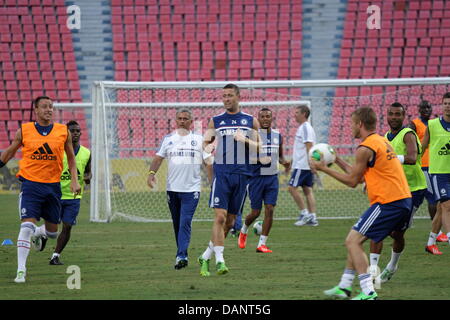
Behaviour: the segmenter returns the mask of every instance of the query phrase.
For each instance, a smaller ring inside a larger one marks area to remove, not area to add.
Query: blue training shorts
[[[431,204],[436,204],[437,202],[434,195],[432,186],[431,181],[431,176],[429,173],[429,168],[427,167],[422,167],[422,170],[424,174],[426,181],[427,185],[427,189],[425,193],[425,197],[428,203]]]
[[[294,169],[292,173],[291,177],[289,181],[289,186],[297,187],[302,186],[313,187],[314,180],[313,179],[313,175],[311,171],[312,170],[298,169]]]
[[[72,226],[76,224],[76,219],[79,213],[81,200],[79,199],[63,199],[65,200],[61,200],[62,211],[61,218],[62,222],[68,224]]]
[[[251,209],[260,210],[262,207],[263,201],[267,206],[267,204],[275,206],[277,202],[279,187],[278,175],[271,175],[267,176],[259,175],[251,178],[250,177],[248,189]]]
[[[410,221],[412,208],[412,198],[406,198],[401,200],[396,201],[385,204],[376,203],[370,206],[368,210],[365,211],[358,221],[353,227],[353,229],[370,239],[376,242],[380,242],[389,235],[393,231],[404,231],[408,226]]]
[[[431,174],[431,183],[436,201],[443,202],[450,200],[450,174]]]
[[[242,211],[247,193],[247,188],[249,176],[241,174],[225,173],[216,173],[214,177],[211,189],[209,204],[210,208],[219,208],[227,210],[228,213],[233,214],[237,214]]]
[[[21,189],[19,196],[19,207],[20,219],[33,218],[39,221],[41,217],[46,221],[56,224],[60,224],[61,214],[61,190],[60,183],[42,183],[30,181],[21,177],[20,180],[22,182]]]

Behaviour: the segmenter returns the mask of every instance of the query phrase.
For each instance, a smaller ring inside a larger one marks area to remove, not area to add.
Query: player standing
[[[265,245],[273,222],[274,207],[276,206],[279,188],[278,171],[278,162],[289,169],[289,162],[284,159],[283,154],[283,142],[282,137],[279,131],[271,128],[272,122],[272,111],[267,108],[262,108],[258,114],[258,118],[261,128],[259,131],[261,139],[261,145],[262,153],[258,158],[262,160],[265,164],[258,162],[254,169],[254,175],[249,179],[248,192],[251,205],[251,213],[247,216],[239,234],[238,245],[241,249],[246,247],[247,234],[249,226],[260,216],[263,202],[264,201],[265,212],[261,236],[256,251],[263,253],[268,253],[273,252]]]
[[[200,198],[201,186],[201,175],[200,171],[203,160],[207,161],[211,154],[204,153],[202,148],[203,138],[200,134],[193,133],[190,129],[193,121],[191,112],[187,109],[182,109],[177,111],[176,116],[176,122],[177,128],[175,132],[164,137],[160,149],[156,154],[149,169],[148,184],[150,188],[153,188],[156,182],[155,176],[164,159],[168,159],[167,188],[167,201],[171,214],[177,247],[176,260],[174,268],[178,270],[188,266],[188,251],[191,238],[191,228],[192,220]],[[208,170],[208,174],[210,181],[212,178],[212,174]]]
[[[430,253],[438,255],[442,254],[436,245],[436,242],[447,242],[448,238],[445,233],[441,232],[442,220],[440,209],[437,209],[437,203],[433,194],[430,180],[429,167],[429,149],[426,149],[422,157],[422,167],[427,183],[427,191],[424,198],[427,198],[429,215],[432,220],[432,229],[429,236],[426,251]],[[418,106],[420,117],[412,120],[410,127],[415,130],[421,141],[423,140],[432,112],[432,105],[427,101],[422,101]]]
[[[298,221],[294,222],[296,226],[304,226],[302,225],[316,226],[319,224],[316,218],[316,203],[313,192],[314,177],[310,167],[309,158],[308,154],[310,149],[316,142],[316,137],[315,132],[308,120],[310,115],[310,111],[309,107],[305,105],[297,106],[295,113],[295,118],[299,126],[296,133],[294,143],[292,166],[293,170],[289,182],[288,190],[300,210]],[[301,186],[306,199],[307,209],[301,195],[297,189],[300,185]]]
[[[0,167],[4,166],[14,156],[18,149],[22,147],[23,158],[19,162],[19,169],[17,176],[22,183],[19,198],[19,208],[21,223],[17,244],[18,264],[17,275],[14,281],[18,283],[24,283],[26,275],[26,263],[33,237],[38,250],[43,251],[47,238],[56,238],[61,214],[61,206],[60,202],[61,194],[60,179],[63,167],[64,150],[67,155],[69,169],[73,178],[71,182],[70,189],[73,194],[79,194],[81,188],[78,182],[76,162],[70,133],[65,125],[53,122],[53,102],[49,97],[39,96],[33,102],[36,121],[23,124],[17,131],[13,143],[0,155]],[[36,224],[42,217],[46,223],[37,228]]]
[[[387,119],[390,129],[385,135],[392,146],[400,161],[407,180],[412,197],[412,201],[413,205],[410,214],[409,222],[404,225],[402,229],[398,231],[394,230],[390,236],[394,239],[392,246],[391,259],[382,273],[378,275],[378,262],[383,246],[383,241],[377,242],[371,241],[370,250],[370,273],[374,276],[378,276],[378,281],[383,283],[391,279],[398,268],[398,263],[405,246],[405,241],[404,234],[411,225],[414,216],[424,199],[427,186],[424,175],[421,168],[421,161],[422,147],[419,139],[416,133],[412,129],[403,126],[406,114],[404,106],[396,101],[388,108],[387,115]]]
[[[447,237],[450,238],[450,92],[443,94],[442,105],[442,116],[428,121],[428,126],[424,138],[422,142],[424,149],[429,148],[429,172],[431,176],[431,184],[433,187],[433,191],[435,198],[439,203],[440,209],[442,213],[442,224],[444,229],[447,233]]]
[[[325,295],[332,297],[349,298],[351,294],[353,281],[357,272],[362,292],[353,300],[375,300],[378,296],[373,285],[372,278],[368,270],[367,256],[364,251],[363,244],[368,238],[377,242],[382,240],[395,230],[400,230],[403,225],[408,222],[409,214],[412,206],[411,195],[406,178],[401,165],[393,149],[385,138],[376,134],[376,126],[377,118],[375,113],[371,108],[361,107],[352,113],[352,133],[354,138],[358,138],[362,140],[355,153],[355,164],[352,166],[343,161],[340,157],[336,157],[336,163],[348,173],[341,173],[330,168],[323,162],[311,161],[312,168],[322,171],[346,185],[353,188],[357,186],[364,177],[371,206],[360,218],[348,234],[345,242],[347,249],[347,263],[339,284],[330,290],[324,291]]]
[[[50,265],[64,265],[60,260],[60,256],[65,247],[70,239],[72,227],[76,224],[76,220],[80,209],[81,200],[84,190],[84,183],[89,184],[92,175],[91,172],[91,153],[89,149],[81,145],[80,146],[81,128],[77,121],[71,120],[66,125],[72,137],[72,144],[75,156],[78,175],[78,181],[80,181],[81,191],[74,199],[73,194],[70,189],[72,178],[70,173],[66,154],[64,155],[63,166],[63,171],[61,177],[61,190],[62,194],[61,201],[61,212],[62,230],[58,236],[56,248],[49,262]]]
[[[214,175],[210,197],[210,207],[214,208],[215,215],[213,225],[211,239],[206,250],[197,260],[201,266],[200,275],[209,276],[209,263],[213,254],[215,254],[217,275],[227,274],[229,270],[223,256],[225,236],[234,224],[236,215],[242,210],[245,200],[247,184],[251,173],[249,156],[250,150],[259,148],[257,133],[259,126],[258,120],[252,116],[241,111],[239,104],[240,92],[239,87],[233,84],[228,84],[222,90],[222,100],[226,111],[219,115],[215,116],[210,120],[204,139],[204,147],[208,146],[217,139],[217,144],[213,167]]]

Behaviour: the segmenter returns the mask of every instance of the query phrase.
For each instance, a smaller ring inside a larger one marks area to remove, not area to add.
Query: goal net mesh
[[[165,160],[157,174],[157,186],[151,190],[147,185],[148,169],[165,136],[176,129],[175,116],[177,109],[182,107],[190,109],[194,117],[193,132],[204,133],[210,118],[225,111],[221,99],[223,84],[200,83],[157,86],[151,83],[119,83],[109,82],[96,84],[93,96],[93,136],[94,176],[91,194],[91,221],[109,221],[119,219],[138,221],[168,221],[171,217],[167,206],[166,185],[167,164]],[[408,109],[404,125],[418,116],[418,104],[425,99],[433,105],[433,115],[441,114],[441,103],[443,94],[450,90],[450,85],[368,86],[354,87],[348,86],[313,88],[281,87],[277,84],[266,83],[261,87],[251,86],[241,87],[240,102],[242,111],[256,116],[262,107],[269,107],[273,113],[272,127],[280,131],[284,140],[284,152],[289,160],[292,156],[294,137],[298,127],[294,115],[296,105],[305,104],[311,107],[311,122],[316,132],[317,142],[332,144],[341,156],[352,162],[355,149],[359,142],[351,137],[350,114],[359,106],[371,106],[378,115],[377,133],[384,134],[388,129],[386,115],[387,107],[394,102],[400,102]],[[322,218],[335,218],[358,217],[368,207],[368,200],[361,187],[351,189],[319,172],[320,182],[315,184],[314,191],[317,204],[317,217]],[[280,169],[280,188],[275,215],[275,219],[296,219],[299,211],[287,189],[290,174],[285,173]],[[202,170],[202,191],[194,220],[211,220],[214,212],[208,206],[210,189],[205,170]],[[425,203],[415,216],[428,217]],[[250,212],[248,199],[244,207],[243,217]]]

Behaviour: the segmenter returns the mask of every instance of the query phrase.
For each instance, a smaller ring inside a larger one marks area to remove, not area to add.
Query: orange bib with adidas
[[[384,204],[411,197],[411,195],[404,171],[401,164],[388,140],[376,134],[371,134],[359,145],[369,148],[374,152],[375,158],[372,166],[369,166],[364,174],[364,176],[367,188],[368,197],[371,205],[375,203]]]
[[[44,136],[39,133],[36,128],[34,122],[22,124],[21,128],[22,134],[22,148],[23,158],[19,162],[19,171],[16,176],[21,176],[26,179],[31,181],[45,183],[59,183],[63,167],[63,161],[65,145],[68,135],[67,126],[59,123],[54,123],[52,129],[48,135]]]

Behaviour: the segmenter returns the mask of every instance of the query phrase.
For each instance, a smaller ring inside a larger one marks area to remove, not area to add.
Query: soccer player
[[[427,183],[427,191],[424,198],[427,198],[429,215],[432,220],[432,229],[430,233],[426,249],[427,252],[438,255],[442,254],[436,245],[436,242],[447,242],[448,239],[445,233],[441,232],[442,222],[440,211],[437,214],[437,203],[435,199],[430,181],[429,166],[429,149],[426,149],[422,157],[422,167]],[[418,105],[419,114],[420,114],[419,118],[413,119],[410,124],[410,128],[414,129],[422,142],[428,123],[432,114],[432,105],[427,101],[423,101]]]
[[[202,147],[203,139],[202,135],[194,133],[190,130],[193,120],[191,111],[187,109],[179,109],[176,114],[176,123],[177,129],[171,134],[164,137],[159,150],[156,154],[151,164],[147,181],[150,188],[154,188],[156,181],[155,176],[165,158],[168,162],[167,185],[167,199],[168,205],[172,218],[175,237],[177,246],[176,261],[174,267],[177,271],[188,266],[188,251],[191,238],[191,228],[192,220],[200,198],[201,186],[201,166],[204,162],[211,160],[211,154],[204,153]],[[210,182],[212,179],[212,171],[207,171]]]
[[[322,171],[339,181],[348,186],[354,188],[364,179],[366,184],[370,206],[348,233],[345,243],[347,248],[347,263],[339,284],[331,289],[323,292],[329,297],[350,298],[355,273],[359,274],[360,285],[362,292],[353,299],[356,300],[375,300],[378,296],[373,285],[372,278],[368,270],[368,260],[362,244],[368,239],[380,242],[393,231],[400,231],[409,218],[412,205],[411,195],[403,169],[392,147],[386,139],[376,134],[376,126],[377,118],[375,113],[370,107],[360,107],[351,114],[352,123],[351,125],[353,137],[362,140],[356,151],[354,165],[349,164],[337,157],[336,162],[346,173],[339,172],[330,168],[322,161],[311,160],[312,168]]]
[[[422,143],[424,149],[429,148],[429,172],[431,176],[431,183],[435,197],[438,202],[442,216],[442,222],[443,228],[447,233],[447,237],[450,238],[450,92],[443,94],[442,105],[442,116],[428,121],[428,126]]]
[[[305,105],[301,105],[296,108],[295,114],[295,118],[299,126],[296,133],[294,143],[293,158],[291,166],[293,170],[289,182],[288,190],[300,210],[298,221],[294,222],[296,226],[301,226],[305,225],[312,226],[318,226],[318,222],[316,216],[316,203],[313,192],[314,177],[310,167],[308,153],[310,149],[316,142],[316,137],[315,132],[308,120],[310,113],[309,107]],[[306,199],[307,207],[306,206],[297,187],[301,186]]]
[[[411,225],[415,213],[423,202],[427,186],[424,175],[421,168],[421,161],[422,147],[419,139],[416,133],[410,128],[403,126],[406,114],[404,106],[396,101],[388,108],[387,115],[387,120],[390,130],[384,135],[391,144],[401,163],[412,195],[412,201],[413,205],[411,209],[409,222],[403,226],[401,230],[394,230],[391,234],[393,241],[391,259],[382,273],[378,276],[378,262],[383,246],[383,241],[377,243],[372,240],[370,246],[370,272],[373,277],[378,277],[377,279],[380,283],[384,283],[391,279],[398,268],[398,263],[405,246],[404,234]]]
[[[222,96],[225,112],[212,118],[209,123],[204,139],[204,147],[210,146],[217,138],[217,144],[213,167],[214,175],[210,196],[210,205],[214,210],[214,219],[211,239],[206,250],[197,260],[201,266],[200,275],[209,276],[209,263],[213,253],[215,256],[217,274],[222,275],[229,272],[223,256],[225,236],[234,224],[236,215],[243,209],[249,177],[252,175],[249,157],[251,150],[256,150],[260,147],[257,132],[260,127],[257,119],[252,116],[241,111],[239,104],[240,92],[239,87],[233,84],[227,84],[222,91]]]
[[[273,252],[267,247],[266,243],[273,221],[274,209],[276,205],[279,190],[278,171],[278,162],[284,166],[288,171],[290,163],[283,158],[283,142],[282,137],[279,131],[271,128],[272,122],[272,111],[267,108],[262,108],[258,114],[258,118],[261,128],[259,131],[262,139],[261,144],[261,148],[263,153],[259,155],[259,158],[265,158],[264,164],[258,162],[254,169],[254,175],[250,178],[248,186],[248,192],[251,205],[251,213],[246,216],[244,223],[239,234],[238,245],[243,250],[246,246],[247,234],[249,226],[260,216],[263,202],[265,210],[262,230],[256,252],[267,253]]]
[[[39,96],[33,102],[36,121],[23,124],[16,132],[13,142],[0,156],[0,167],[4,166],[14,155],[21,146],[23,157],[19,162],[19,169],[17,176],[22,183],[19,198],[19,207],[21,224],[17,242],[18,268],[15,283],[24,283],[26,275],[26,263],[31,245],[32,237],[36,248],[41,251],[44,249],[47,238],[56,238],[61,214],[61,206],[60,202],[61,194],[60,179],[63,167],[64,152],[66,152],[70,172],[73,178],[70,185],[71,192],[76,195],[80,193],[81,188],[78,182],[76,162],[70,133],[65,125],[53,122],[52,118],[54,109],[52,100],[45,96]],[[46,223],[37,228],[36,224],[42,217]]]
[[[61,177],[61,190],[62,194],[61,201],[61,212],[62,230],[58,237],[56,247],[49,263],[51,265],[64,265],[60,260],[60,256],[70,239],[72,227],[76,224],[76,220],[79,213],[81,200],[84,189],[84,184],[89,184],[92,176],[91,171],[91,153],[89,149],[81,145],[80,146],[81,129],[79,124],[75,120],[71,120],[66,125],[72,137],[72,144],[75,156],[78,175],[78,180],[81,186],[81,192],[74,198],[73,194],[70,189],[70,186],[72,179],[68,166],[67,155],[64,155],[63,166],[63,171]]]

